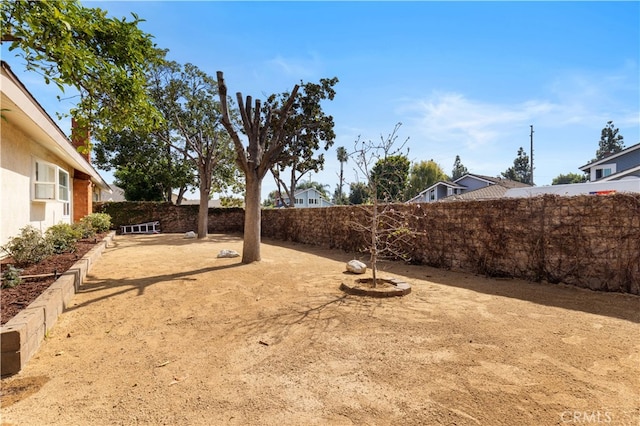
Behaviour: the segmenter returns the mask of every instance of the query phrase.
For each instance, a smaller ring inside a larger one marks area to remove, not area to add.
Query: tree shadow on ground
[[[164,234],[136,234],[116,235],[112,243],[117,246],[118,238],[123,238],[132,239],[140,244],[155,246],[159,245],[182,246],[196,244],[225,243],[242,243],[242,234],[209,234],[205,239],[189,238],[185,238],[183,234]],[[175,237],[170,239],[169,239],[161,237],[168,236]]]
[[[517,279],[493,278],[462,271],[454,271],[422,265],[410,265],[403,262],[386,260],[379,262],[379,273],[403,277],[417,290],[421,287],[415,280],[455,287],[498,297],[506,297],[543,305],[616,318],[640,324],[640,296],[622,293],[602,292],[561,284],[540,283]],[[267,239],[262,243],[316,255],[338,261],[347,261],[351,259],[359,259],[368,264],[368,253],[350,253],[337,249],[330,249],[298,243]],[[415,297],[411,294],[404,297]]]
[[[120,288],[122,289],[69,307],[65,310],[75,310],[94,303],[131,292],[136,291],[138,296],[144,295],[145,289],[156,284],[170,281],[181,280],[197,280],[194,278],[189,278],[190,276],[243,266],[239,261],[231,264],[213,266],[189,271],[180,272],[172,274],[165,274],[148,277],[135,278],[131,279],[105,279],[87,282],[82,285],[77,293],[81,294],[85,294],[102,291],[108,289]]]
[[[233,330],[249,336],[263,336],[261,341],[256,342],[265,345],[279,344],[287,338],[296,335],[298,330],[302,331],[305,340],[299,344],[309,345],[321,339],[329,333],[333,333],[340,329],[357,317],[371,318],[377,315],[379,309],[385,305],[378,299],[372,299],[360,298],[344,294],[332,295],[322,294],[314,297],[307,297],[305,302],[294,305],[283,305],[276,310],[252,319],[244,318],[233,324]]]

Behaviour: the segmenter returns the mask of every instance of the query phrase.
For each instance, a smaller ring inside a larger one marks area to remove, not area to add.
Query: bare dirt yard
[[[345,295],[339,289],[341,282],[355,277],[344,272],[346,261],[365,256],[277,241],[263,241],[262,261],[244,266],[238,258],[215,258],[222,249],[242,250],[239,236],[213,235],[202,241],[170,235],[118,236],[91,271],[87,281],[23,371],[2,381],[2,425],[540,425],[589,424],[640,425],[640,297],[593,292],[572,287],[484,277],[399,263],[385,263],[381,275],[398,277],[412,285],[412,293],[400,298],[376,299]]]

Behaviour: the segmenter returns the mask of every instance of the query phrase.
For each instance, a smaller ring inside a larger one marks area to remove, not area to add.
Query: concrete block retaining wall
[[[31,304],[0,328],[0,364],[2,376],[10,375],[19,372],[38,349],[46,334],[54,325],[58,317],[69,305],[73,297],[85,278],[88,272],[114,237],[115,232],[111,232],[107,237],[76,262],[66,273],[61,276]]]
[[[494,276],[513,277],[536,281],[560,282],[590,289],[640,294],[640,194],[615,194],[606,196],[584,196],[566,197],[551,195],[528,198],[410,204],[400,204],[389,206],[404,217],[404,225],[412,237],[403,249],[415,263]],[[262,236],[271,238],[328,247],[353,252],[366,249],[369,237],[355,230],[353,223],[366,223],[371,206],[337,206],[328,208],[266,209],[262,211]],[[162,232],[185,232],[196,228],[197,206],[175,206],[165,203],[105,203],[96,207],[100,211],[110,214],[117,230],[120,225],[160,220]],[[242,233],[244,212],[238,208],[209,209],[209,233]]]

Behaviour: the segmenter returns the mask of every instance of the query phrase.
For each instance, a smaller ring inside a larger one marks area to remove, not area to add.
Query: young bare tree
[[[388,182],[396,180],[387,174],[376,173],[376,165],[383,164],[386,159],[400,157],[408,138],[396,148],[397,133],[402,123],[397,123],[393,130],[386,138],[381,135],[380,142],[364,141],[359,136],[355,143],[355,148],[352,156],[359,172],[367,178],[368,191],[372,199],[372,206],[363,207],[367,220],[363,222],[354,222],[350,224],[353,229],[368,235],[370,260],[374,288],[377,284],[378,260],[384,256],[407,260],[406,248],[412,235],[409,231],[406,222],[406,217],[389,202],[393,201],[391,192],[387,190]]]
[[[285,128],[286,120],[293,108],[299,86],[295,85],[289,96],[279,109],[262,108],[260,99],[256,99],[254,104],[251,96],[247,96],[245,102],[241,92],[236,93],[243,129],[248,141],[249,146],[245,147],[230,117],[228,104],[227,89],[223,76],[223,72],[217,71],[217,78],[223,125],[231,137],[235,148],[237,166],[245,174],[245,215],[242,263],[250,263],[261,259],[260,251],[261,233],[261,194],[262,180],[266,174],[277,161],[280,155],[286,147],[287,135]]]

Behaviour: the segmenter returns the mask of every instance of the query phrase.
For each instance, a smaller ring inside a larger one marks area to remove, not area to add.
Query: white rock
[[[193,231],[189,231],[185,233],[184,238],[190,239],[195,238],[196,238],[196,233]]]
[[[364,263],[357,260],[351,260],[346,264],[347,271],[357,274],[364,274],[366,271],[366,266]]]
[[[222,249],[217,256],[219,258],[234,258],[240,256],[240,255],[236,250]]]

